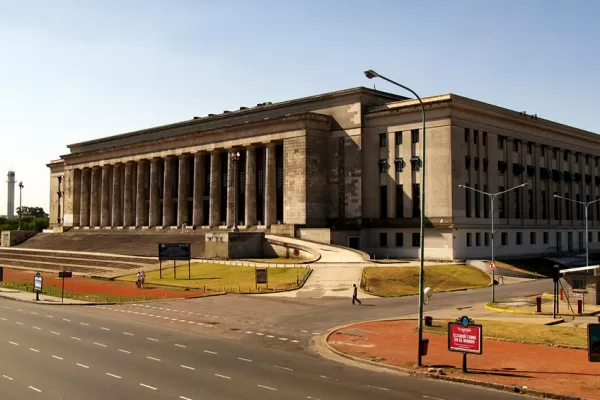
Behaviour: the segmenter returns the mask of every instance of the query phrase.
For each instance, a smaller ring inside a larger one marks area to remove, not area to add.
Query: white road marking
[[[301,330],[302,333],[308,333],[308,331],[306,330]]]
[[[80,324],[85,326],[89,326],[89,323],[80,322]]]
[[[3,317],[0,318],[0,319],[4,321],[7,321],[7,319]]]
[[[179,344],[175,344],[176,347],[186,348],[186,346],[184,345]]]
[[[273,365],[273,367],[288,371],[293,371],[293,369],[286,367],[275,365]]]
[[[261,384],[257,385],[259,387],[270,390],[274,391],[278,390],[276,389],[268,386],[260,385]]]
[[[114,377],[112,378],[122,379],[122,377],[117,375],[112,374],[107,372],[106,375],[109,376]]]
[[[178,397],[183,400],[192,400],[192,399],[182,396]]]
[[[80,341],[81,339],[77,337],[73,337],[72,335],[71,339],[77,340]]]
[[[256,335],[263,336],[264,336],[264,333],[257,332]]]
[[[231,379],[232,378],[224,375],[217,374],[215,373],[214,375],[221,378],[227,379]]]
[[[217,355],[218,353],[216,352],[205,350],[204,351],[205,353]]]
[[[132,333],[127,332],[123,332],[123,334],[130,336],[134,336],[134,334]]]
[[[9,342],[10,344],[18,346],[18,343],[10,341]]]
[[[369,385],[366,386],[377,389],[386,391],[390,391],[390,389],[382,387],[375,386]]]
[[[89,369],[89,366],[83,364],[77,363],[75,364],[78,366],[84,368]]]
[[[178,321],[183,322],[187,322],[187,320],[181,319]]]
[[[297,340],[293,340],[290,342],[295,343],[299,343],[299,341]]]
[[[424,395],[422,397],[427,399],[436,400],[443,400],[445,399],[434,397],[432,397]]]
[[[147,339],[151,341],[158,342],[158,340],[157,339],[148,337]]]
[[[6,309],[10,309],[10,307],[6,306],[3,307]]]
[[[320,377],[326,379],[331,379],[329,377],[324,375],[320,375]]]
[[[100,343],[94,342],[94,346],[95,345],[102,347],[107,347],[107,345]]]
[[[100,329],[102,330],[109,331],[110,331],[110,328],[101,327]]]
[[[34,352],[38,352],[39,354],[39,350],[34,348],[30,348],[28,349]]]
[[[63,358],[55,355],[52,355],[52,357],[59,360],[63,360]]]
[[[33,326],[34,329],[41,330],[41,328],[36,326]]]
[[[246,331],[247,334],[251,334],[254,332],[250,331]]]
[[[139,385],[147,388],[153,390],[157,390],[156,388],[142,383],[139,384]]]
[[[160,359],[148,356],[147,357],[148,359],[156,361],[161,361]]]
[[[131,354],[131,352],[126,350],[120,349],[119,350],[119,351],[127,354]]]
[[[194,370],[196,369],[193,367],[188,366],[184,365],[180,365],[180,367],[187,369]]]
[[[238,357],[237,359],[242,361],[251,362],[252,362],[252,360],[244,358]]]
[[[35,312],[29,312],[34,315],[39,315],[39,313]]]
[[[62,318],[62,320],[67,322],[71,322],[71,320],[66,318]]]
[[[59,332],[51,331],[50,332],[55,335],[60,335],[60,333]]]
[[[43,391],[35,387],[31,386],[29,386],[29,388],[39,393]]]
[[[279,339],[278,337],[279,340],[286,341],[289,339],[280,337]]]
[[[272,335],[268,335],[265,337],[270,338],[274,338],[274,336]]]
[[[4,378],[12,381],[14,379],[12,377],[5,375],[3,375]]]
[[[24,325],[23,324],[22,322],[16,322],[16,324],[20,325]]]
[[[310,400],[320,400],[320,399],[309,396],[305,397]]]
[[[50,318],[54,318],[54,316],[50,315],[47,314],[46,316]]]
[[[19,312],[23,312],[23,310],[22,309],[18,309]]]

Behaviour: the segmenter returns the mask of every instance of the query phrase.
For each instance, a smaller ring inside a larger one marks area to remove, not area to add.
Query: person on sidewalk
[[[354,306],[356,301],[360,305],[363,303],[357,298],[358,289],[356,284],[353,284],[353,290],[352,303]]]

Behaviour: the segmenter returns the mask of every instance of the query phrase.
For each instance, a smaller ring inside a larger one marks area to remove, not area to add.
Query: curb
[[[443,375],[406,368],[389,365],[373,361],[363,359],[346,354],[332,347],[328,342],[330,337],[336,332],[356,324],[357,323],[331,328],[327,333],[319,336],[321,343],[326,350],[340,357],[353,361],[358,366],[362,368],[367,365],[379,368],[389,373],[400,373],[407,374],[414,377],[435,379],[450,382],[466,384],[474,386],[483,387],[505,392],[528,395],[543,398],[549,398],[559,400],[586,400],[583,398],[574,396],[557,394],[533,389],[529,389],[523,390],[519,387],[489,382],[479,381],[472,379]],[[377,322],[386,320],[372,320],[370,321],[364,321],[359,323]],[[319,349],[313,349],[318,353]]]
[[[502,313],[507,313],[523,315],[535,315],[550,316],[554,313],[546,312],[524,311],[510,309],[506,309],[490,306],[488,302],[485,306],[486,309],[497,312]],[[585,312],[581,314],[568,314],[560,313],[556,315],[580,316],[594,316],[600,314],[600,310],[589,312]]]

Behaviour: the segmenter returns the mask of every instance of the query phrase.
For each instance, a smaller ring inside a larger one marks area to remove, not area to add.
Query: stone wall
[[[0,247],[10,247],[21,243],[33,236],[37,233],[36,231],[18,230],[11,231],[2,231],[1,234]]]
[[[312,262],[317,261],[320,257],[320,255],[312,251],[307,247],[295,245],[271,239],[267,239],[264,243],[263,248],[265,257],[297,258],[301,262]],[[294,249],[299,249],[299,256],[293,256]]]
[[[296,230],[296,236],[300,239],[321,243],[326,244],[331,244],[331,235],[332,237],[331,229],[327,228],[300,228]]]
[[[295,227],[293,224],[276,224],[271,226],[270,231],[271,234],[281,236],[294,237]]]
[[[205,234],[205,258],[235,259],[244,258],[260,258],[264,257],[264,251],[263,244],[265,239],[263,232],[213,232]]]

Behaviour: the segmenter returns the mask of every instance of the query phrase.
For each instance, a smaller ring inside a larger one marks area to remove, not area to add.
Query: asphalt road
[[[498,392],[393,374],[383,374],[344,366],[301,352],[240,340],[222,339],[211,333],[216,329],[180,318],[165,317],[141,319],[133,318],[135,314],[76,306],[59,307],[0,300],[0,391],[2,399],[130,399],[134,398],[195,400],[210,399],[279,399],[346,400],[372,398],[383,399],[429,400],[512,399],[518,396]],[[185,325],[196,326],[208,333],[194,332],[183,329]],[[265,341],[275,339],[284,345],[291,341],[264,337]],[[171,302],[180,305],[186,302]]]

